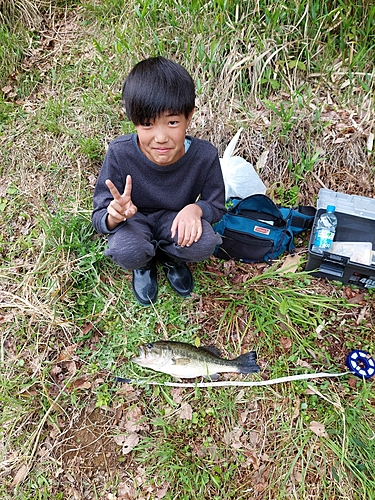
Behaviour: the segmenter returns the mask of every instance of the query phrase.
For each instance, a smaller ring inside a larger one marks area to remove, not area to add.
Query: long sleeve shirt
[[[132,189],[131,198],[133,203],[141,213],[146,214],[162,210],[168,210],[178,212],[188,204],[197,203],[202,210],[202,218],[206,220],[211,224],[220,220],[225,211],[225,191],[223,178],[217,150],[212,144],[207,141],[188,136],[190,146],[182,157],[173,164],[166,166],[161,166],[150,161],[141,151],[137,142],[137,134],[130,134],[119,137],[110,143],[108,150],[95,187],[93,202],[92,224],[97,232],[105,234],[112,232],[106,226],[107,208],[113,198],[105,182],[108,178],[112,181],[120,193],[124,192],[127,174],[132,176]]]

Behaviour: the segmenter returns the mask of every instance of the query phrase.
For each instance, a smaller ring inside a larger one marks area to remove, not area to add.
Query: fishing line
[[[350,370],[340,373],[319,372],[295,375],[260,381],[228,381],[206,382],[160,382],[145,380],[130,379],[119,377],[115,377],[115,382],[142,385],[154,385],[158,386],[202,388],[209,387],[228,387],[233,386],[244,387],[267,386],[293,381],[321,378],[326,378],[341,377],[349,374],[353,374],[360,378],[368,379],[375,375],[375,361],[366,351],[354,350],[347,357],[346,364]]]
[[[228,381],[184,383],[185,382],[159,382],[144,380],[130,379],[118,377],[114,377],[116,382],[134,384],[142,384],[162,386],[179,387],[222,387],[237,386],[244,387],[265,386],[299,380],[328,377],[338,377],[346,375],[352,372],[348,371],[341,373],[325,373],[323,372],[311,374],[301,374],[292,376],[288,376],[262,381]]]

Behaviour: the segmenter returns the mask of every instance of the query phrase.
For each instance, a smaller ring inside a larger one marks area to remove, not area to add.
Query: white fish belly
[[[165,365],[156,370],[170,375],[176,378],[195,378],[201,376],[210,376],[218,373],[231,372],[238,372],[235,366],[218,365],[207,363],[198,364],[192,363],[181,365],[176,364],[172,363],[168,363],[168,365]]]

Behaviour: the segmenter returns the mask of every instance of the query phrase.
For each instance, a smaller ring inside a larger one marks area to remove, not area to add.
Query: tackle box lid
[[[348,214],[369,219],[375,220],[375,199],[357,195],[351,195],[337,192],[322,187],[319,191],[317,203],[317,210],[322,209],[326,209],[328,205],[334,205],[337,212]]]

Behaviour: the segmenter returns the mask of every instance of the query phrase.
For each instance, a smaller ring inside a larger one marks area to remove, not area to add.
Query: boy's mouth
[[[155,148],[155,151],[159,153],[160,154],[164,154],[169,152],[170,150],[170,148]]]

